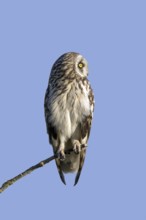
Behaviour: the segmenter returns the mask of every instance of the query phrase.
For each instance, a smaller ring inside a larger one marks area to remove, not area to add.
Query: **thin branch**
[[[44,160],[43,160],[35,165],[26,170],[13,178],[3,183],[0,189],[0,193],[1,193],[11,185],[15,183],[16,181],[29,174],[33,171],[41,167],[50,162],[56,158],[57,158],[57,155],[54,155],[50,157]]]
[[[1,193],[11,185],[13,184],[20,179],[25,176],[29,174],[33,171],[44,166],[46,164],[50,162],[59,156],[56,154],[46,159],[41,161],[35,165],[29,168],[23,172],[11,179],[5,182],[4,182],[0,188],[0,193]],[[65,150],[65,154],[69,154],[74,151],[72,150],[74,149],[71,149],[66,151]],[[88,146],[82,145],[81,147],[82,149],[87,147]]]

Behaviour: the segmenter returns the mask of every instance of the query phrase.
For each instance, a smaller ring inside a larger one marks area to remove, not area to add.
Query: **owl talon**
[[[65,161],[65,154],[63,150],[61,152],[60,150],[57,154],[59,159],[63,161],[64,159]]]
[[[75,141],[74,144],[73,151],[77,154],[79,154],[81,151],[81,143],[80,145],[79,141]]]

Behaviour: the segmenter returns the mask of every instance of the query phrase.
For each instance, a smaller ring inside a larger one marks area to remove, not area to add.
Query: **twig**
[[[43,160],[35,165],[26,170],[13,178],[3,183],[0,189],[0,193],[1,193],[11,185],[15,183],[16,181],[29,174],[33,171],[41,167],[50,162],[56,158],[57,158],[57,155],[54,155],[50,157],[44,160]]]
[[[56,154],[54,154],[54,155],[44,160],[43,160],[35,165],[29,168],[23,172],[11,179],[3,183],[1,187],[0,188],[0,193],[1,193],[11,185],[15,183],[16,181],[29,174],[33,171],[39,168],[44,166],[46,164],[50,162],[59,156]],[[72,150],[74,149],[71,149],[66,151],[65,150],[65,154],[69,154],[74,151]],[[81,147],[82,149],[87,147],[88,146],[82,145]]]

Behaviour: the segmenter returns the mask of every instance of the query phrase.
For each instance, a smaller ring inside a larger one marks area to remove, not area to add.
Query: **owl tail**
[[[80,154],[80,157],[79,168],[76,175],[75,179],[74,186],[78,183],[82,169],[85,159],[86,152],[86,148],[82,149],[82,150]]]
[[[59,159],[55,159],[58,171],[60,177],[62,182],[66,185],[65,177],[64,176],[61,166],[60,160]]]

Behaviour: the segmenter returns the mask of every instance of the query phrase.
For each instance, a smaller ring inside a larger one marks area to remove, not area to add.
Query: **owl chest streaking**
[[[75,185],[77,184],[81,172],[85,157],[87,143],[91,127],[92,118],[94,107],[94,98],[92,90],[88,80],[87,81],[88,69],[87,62],[80,54],[71,52],[72,53],[67,53],[61,56],[54,64],[51,71],[49,82],[45,97],[45,115],[47,130],[49,137],[50,143],[53,147],[54,153],[57,153],[58,157],[56,160],[56,164],[62,181],[65,185],[64,173],[73,172],[77,172],[75,180]],[[73,150],[69,153],[65,153],[69,150]]]

